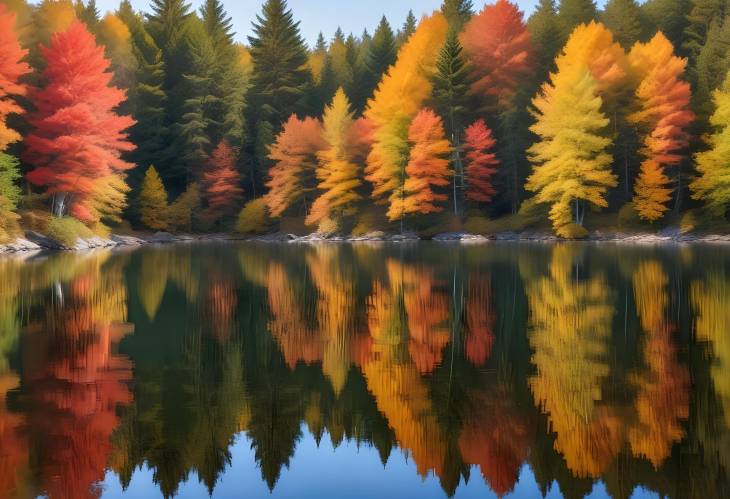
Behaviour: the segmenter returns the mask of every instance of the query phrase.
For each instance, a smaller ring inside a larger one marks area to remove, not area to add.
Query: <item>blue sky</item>
[[[295,18],[301,22],[300,27],[307,42],[313,44],[320,29],[329,39],[339,25],[347,33],[352,32],[358,34],[365,28],[372,32],[384,13],[394,27],[402,25],[409,10],[412,8],[417,17],[425,13],[429,13],[439,7],[443,0],[288,0],[289,5],[294,12]],[[262,0],[223,0],[224,5],[233,18],[238,40],[246,42],[246,35],[250,34],[251,22],[260,11]],[[97,0],[97,4],[102,12],[116,9],[119,0]],[[538,0],[517,0],[518,4],[528,15]],[[131,0],[135,8],[148,11],[149,0]],[[481,0],[475,0],[473,5],[480,10],[485,2]],[[194,0],[190,2],[197,8],[203,0]]]

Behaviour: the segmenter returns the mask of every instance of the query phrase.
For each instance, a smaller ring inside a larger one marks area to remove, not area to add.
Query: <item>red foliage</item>
[[[495,316],[491,301],[491,290],[489,277],[476,276],[470,277],[466,305],[466,319],[467,325],[465,345],[465,353],[468,360],[475,366],[482,366],[490,356],[492,350],[494,339],[493,329],[495,320]]]
[[[21,48],[15,30],[16,16],[7,10],[6,5],[0,4],[0,149],[4,148],[7,144],[19,139],[18,133],[6,129],[4,125],[6,117],[12,113],[20,113],[23,109],[9,96],[18,95],[26,95],[27,87],[19,81],[21,77],[30,72],[30,66],[21,60],[25,57],[28,51]]]
[[[243,195],[243,190],[240,186],[240,175],[236,168],[236,151],[224,140],[215,149],[203,174],[203,184],[205,197],[208,205],[208,216],[213,219],[232,214],[241,206]]]
[[[373,123],[366,118],[362,117],[353,122],[348,131],[347,142],[349,148],[355,158],[359,158],[365,160],[370,152],[374,138],[374,133],[375,129]]]
[[[507,109],[519,83],[529,77],[532,72],[532,53],[533,49],[530,35],[523,20],[523,15],[515,5],[505,0],[498,0],[495,4],[487,5],[467,23],[460,37],[460,41],[471,64],[474,81],[471,88],[475,94],[485,96],[491,105],[495,105],[500,109]]]
[[[71,214],[84,221],[94,221],[93,194],[96,181],[108,175],[120,174],[134,166],[121,159],[121,154],[134,148],[124,131],[134,124],[132,117],[116,115],[115,108],[126,99],[124,91],[110,85],[113,74],[107,71],[111,63],[104,57],[104,48],[97,46],[93,36],[82,22],[74,22],[67,31],[54,34],[48,47],[42,47],[42,52],[47,64],[42,76],[46,85],[31,96],[35,110],[29,120],[34,129],[26,138],[25,160],[35,167],[27,176],[29,181],[39,186],[44,186],[49,194],[68,194]]]
[[[497,192],[490,181],[496,172],[499,161],[494,153],[490,152],[496,143],[491,131],[483,120],[479,119],[465,130],[466,171],[467,182],[466,199],[470,201],[489,203]]]

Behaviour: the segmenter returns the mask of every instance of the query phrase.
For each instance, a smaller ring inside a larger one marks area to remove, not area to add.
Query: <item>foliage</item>
[[[19,216],[15,213],[13,204],[0,192],[0,244],[10,242],[14,237],[20,233],[20,228],[18,224]]]
[[[638,3],[634,0],[609,0],[606,5],[601,15],[601,20],[609,30],[613,33],[614,37],[619,44],[626,49],[630,48],[635,42],[641,41],[644,31],[643,13]]]
[[[449,196],[438,192],[440,188],[449,185],[449,178],[452,174],[449,169],[449,162],[447,158],[451,150],[450,142],[446,139],[442,120],[431,109],[424,109],[417,114],[410,125],[408,135],[409,141],[412,145],[409,161],[405,169],[406,177],[403,190],[404,194],[401,202],[392,202],[387,217],[392,221],[400,218],[405,214],[426,214],[442,211],[443,207],[439,203],[447,200]]]
[[[140,191],[137,204],[140,214],[140,220],[145,227],[155,230],[166,230],[169,224],[168,219],[168,199],[166,191],[161,179],[157,171],[154,166],[150,166],[147,170]]]
[[[243,234],[260,234],[268,232],[268,225],[267,204],[265,198],[258,198],[248,201],[241,211],[236,226],[236,231]]]
[[[236,151],[224,140],[215,149],[202,176],[202,184],[205,198],[207,205],[206,216],[209,220],[216,221],[234,214],[240,205],[243,197],[243,190],[240,186],[240,175],[236,168]]]
[[[52,217],[45,230],[48,237],[68,247],[73,247],[79,238],[88,238],[93,236],[92,231],[77,219],[72,217]]]
[[[529,149],[530,158],[534,165],[533,173],[527,180],[526,189],[536,193],[535,201],[551,204],[550,219],[557,234],[566,237],[573,237],[580,234],[585,203],[598,207],[607,207],[605,196],[608,188],[616,186],[616,177],[610,172],[611,156],[605,151],[611,142],[604,134],[609,121],[601,111],[602,100],[597,94],[598,86],[587,67],[574,65],[560,70],[551,76],[551,83],[544,85],[540,94],[533,101],[537,122],[530,128],[541,139]]]
[[[12,210],[16,209],[21,197],[21,190],[17,184],[17,180],[21,177],[19,170],[19,161],[15,157],[0,151],[0,196],[3,196],[5,204]]]
[[[702,200],[707,208],[715,215],[726,216],[730,202],[730,72],[728,72],[723,86],[714,93],[715,111],[710,120],[711,125],[716,129],[707,139],[708,150],[695,154],[696,167],[699,175],[691,184],[694,199]]]
[[[169,205],[167,212],[167,220],[169,227],[178,230],[190,232],[193,231],[201,215],[201,197],[199,183],[193,182],[186,189],[177,199]]]
[[[28,52],[20,45],[15,27],[16,23],[16,15],[8,11],[5,5],[0,4],[0,59],[0,152],[5,151],[9,145],[21,139],[20,134],[8,126],[7,121],[9,115],[22,113],[22,109],[14,99],[19,96],[24,96],[27,92],[27,86],[21,82],[21,78],[31,71],[30,66],[22,61]],[[0,194],[10,195],[0,189]]]
[[[496,192],[491,179],[496,174],[499,161],[492,151],[496,143],[491,131],[481,118],[465,130],[465,141],[464,148],[466,152],[466,199],[476,203],[490,203]]]
[[[672,182],[665,174],[659,163],[651,159],[643,162],[641,166],[641,170],[637,179],[635,187],[635,194],[633,202],[634,208],[641,218],[652,222],[661,218],[667,210],[666,204],[671,198],[672,189],[668,185]]]
[[[104,49],[96,45],[93,37],[82,23],[76,21],[66,32],[54,34],[49,46],[41,49],[47,63],[42,75],[47,84],[33,95],[34,112],[28,119],[34,130],[25,138],[26,151],[23,158],[35,168],[27,174],[28,181],[45,188],[47,193],[53,196],[55,215],[63,215],[67,210],[80,220],[93,223],[107,216],[118,217],[119,199],[124,191],[123,173],[134,166],[122,159],[122,154],[135,148],[124,133],[134,122],[130,117],[117,115],[115,108],[125,100],[124,91],[110,85],[111,74],[107,72],[110,63],[104,56]],[[111,193],[118,199],[113,205],[100,203],[98,195]]]
[[[504,110],[510,106],[521,80],[528,78],[533,74],[532,54],[533,50],[530,34],[525,25],[522,14],[515,5],[506,0],[497,0],[496,3],[487,5],[467,23],[460,37],[466,55],[470,61],[473,81],[471,87],[473,93],[485,99],[488,109]]]

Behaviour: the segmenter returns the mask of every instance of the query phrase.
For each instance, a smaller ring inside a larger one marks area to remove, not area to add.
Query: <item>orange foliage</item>
[[[300,120],[294,113],[284,125],[274,144],[270,148],[269,158],[277,163],[269,170],[270,179],[267,184],[269,191],[265,198],[272,217],[278,218],[290,207],[302,199],[306,205],[308,195],[315,187],[316,154],[326,147],[322,134],[322,128],[319,120],[310,117]]]
[[[431,109],[423,109],[414,119],[409,128],[409,141],[413,144],[410,154],[410,159],[405,169],[406,175],[404,186],[404,195],[402,200],[394,199],[391,203],[388,213],[389,220],[397,220],[404,214],[418,213],[423,214],[443,211],[443,207],[436,204],[449,198],[446,194],[437,193],[434,188],[449,186],[450,173],[448,156],[451,150],[450,142],[446,139],[442,120]]]
[[[497,170],[499,163],[495,153],[491,152],[496,143],[491,131],[486,124],[483,119],[479,119],[465,130],[465,140],[464,147],[466,154],[466,199],[475,202],[490,203],[496,192],[491,180]]]
[[[208,312],[212,331],[215,337],[219,342],[224,343],[228,340],[235,327],[235,313],[238,300],[234,283],[231,278],[226,276],[222,273],[217,271],[209,273],[208,300]]]
[[[6,397],[9,391],[19,388],[20,378],[12,372],[0,373],[0,450],[0,497],[19,498],[28,495],[24,488],[23,473],[27,469],[29,462],[28,444],[22,433],[22,426],[24,422],[22,415],[13,413],[7,410],[6,403]]]
[[[22,60],[26,55],[28,51],[21,48],[16,31],[16,15],[10,12],[5,5],[0,4],[0,152],[5,150],[8,145],[19,140],[21,136],[14,130],[8,128],[6,122],[8,115],[22,113],[22,109],[12,97],[26,95],[28,87],[19,81],[25,75],[30,72],[30,66]]]
[[[236,168],[236,152],[225,139],[215,148],[202,177],[205,197],[208,205],[206,215],[210,220],[217,220],[237,212],[242,202],[243,190],[240,186],[240,175]]]
[[[471,88],[475,94],[487,97],[490,106],[504,110],[508,108],[520,82],[532,74],[532,44],[529,33],[523,20],[523,15],[515,5],[506,0],[498,0],[493,4],[487,5],[466,24],[460,36],[460,41],[471,64],[474,81]]]

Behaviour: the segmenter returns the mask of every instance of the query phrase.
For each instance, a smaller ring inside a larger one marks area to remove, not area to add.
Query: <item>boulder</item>
[[[120,235],[112,234],[109,239],[118,246],[140,246],[146,243],[145,241],[139,238],[131,236]]]
[[[28,241],[33,243],[44,249],[48,249],[57,250],[68,249],[61,243],[53,239],[38,233],[34,231],[26,231],[25,236]]]

